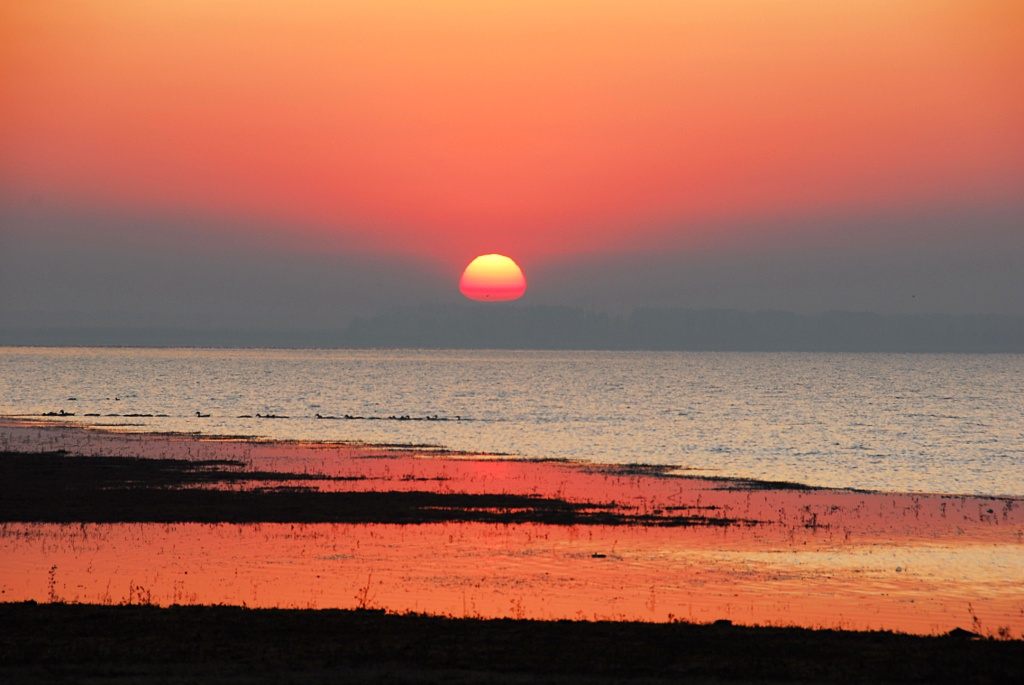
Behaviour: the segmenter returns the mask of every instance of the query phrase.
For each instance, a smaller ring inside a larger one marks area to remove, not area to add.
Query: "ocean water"
[[[409,350],[267,350],[88,348],[0,348],[0,415],[38,417],[63,411],[55,420],[141,431],[197,432],[295,440],[441,445],[449,449],[588,462],[671,465],[687,473],[798,482],[811,485],[894,491],[1024,496],[1024,355],[957,355]]]

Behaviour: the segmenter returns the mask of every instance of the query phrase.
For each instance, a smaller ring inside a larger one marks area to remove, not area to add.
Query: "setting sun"
[[[526,289],[526,280],[521,269],[511,258],[496,254],[478,256],[467,266],[460,280],[460,291],[468,298],[480,301],[507,301],[517,299],[523,295]]]

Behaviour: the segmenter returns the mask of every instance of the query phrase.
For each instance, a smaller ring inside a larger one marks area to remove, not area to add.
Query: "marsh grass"
[[[112,606],[25,603],[0,605],[0,681],[7,683],[38,682],[323,682],[602,683],[849,682],[1010,683],[1024,680],[1024,642],[913,636],[888,632],[855,632],[778,627],[746,627],[720,622],[714,624],[454,619],[416,614],[396,615],[378,611],[308,610],[255,610],[232,607],[194,607]]]

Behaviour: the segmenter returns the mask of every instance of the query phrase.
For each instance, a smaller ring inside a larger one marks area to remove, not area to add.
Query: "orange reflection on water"
[[[0,555],[4,560],[3,601],[52,600],[107,603],[228,604],[255,607],[370,607],[458,616],[592,619],[713,621],[724,617],[737,622],[939,633],[960,625],[1024,635],[1024,549],[1019,545],[963,544],[879,544],[819,547],[804,541],[788,547],[760,543],[727,527],[676,528],[468,524],[419,525],[267,524],[244,525],[162,524],[69,525],[9,524],[0,529]]]
[[[383,448],[214,441],[188,436],[124,436],[74,429],[34,429],[37,449],[70,449],[85,453],[244,459],[251,467],[364,478],[317,483],[328,490],[426,490],[448,492],[528,494],[610,504],[622,512],[688,515],[740,521],[732,524],[671,527],[458,523],[417,524],[56,524],[10,523],[0,526],[0,600],[225,604],[265,607],[367,607],[462,616],[541,618],[716,621],[942,633],[958,626],[985,633],[1024,636],[1024,502],[1016,499],[750,487],[744,483],[665,476],[641,469],[429,456]],[[8,443],[21,440],[7,427]]]

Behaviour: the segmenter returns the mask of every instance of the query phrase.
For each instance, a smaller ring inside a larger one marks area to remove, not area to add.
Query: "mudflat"
[[[80,605],[229,606],[265,609],[364,610],[455,619],[715,624],[898,632],[940,636],[959,629],[1005,642],[1024,637],[1024,502],[1020,498],[852,491],[738,479],[690,477],[680,469],[510,459],[504,456],[459,454],[423,446],[291,443],[191,435],[140,434],[6,419],[0,423],[0,601]]]
[[[470,493],[415,490],[323,491],[315,487],[362,480],[366,477],[246,470],[244,462],[236,460],[198,460],[111,456],[75,457],[63,451],[51,453],[22,453],[0,452],[0,477],[4,495],[0,501],[0,522],[105,523],[160,523],[183,522],[212,523],[365,523],[416,524],[445,522],[540,523],[555,525],[656,525],[663,526],[756,524],[727,517],[675,512],[637,513],[612,502],[572,502],[561,498],[508,493]]]

